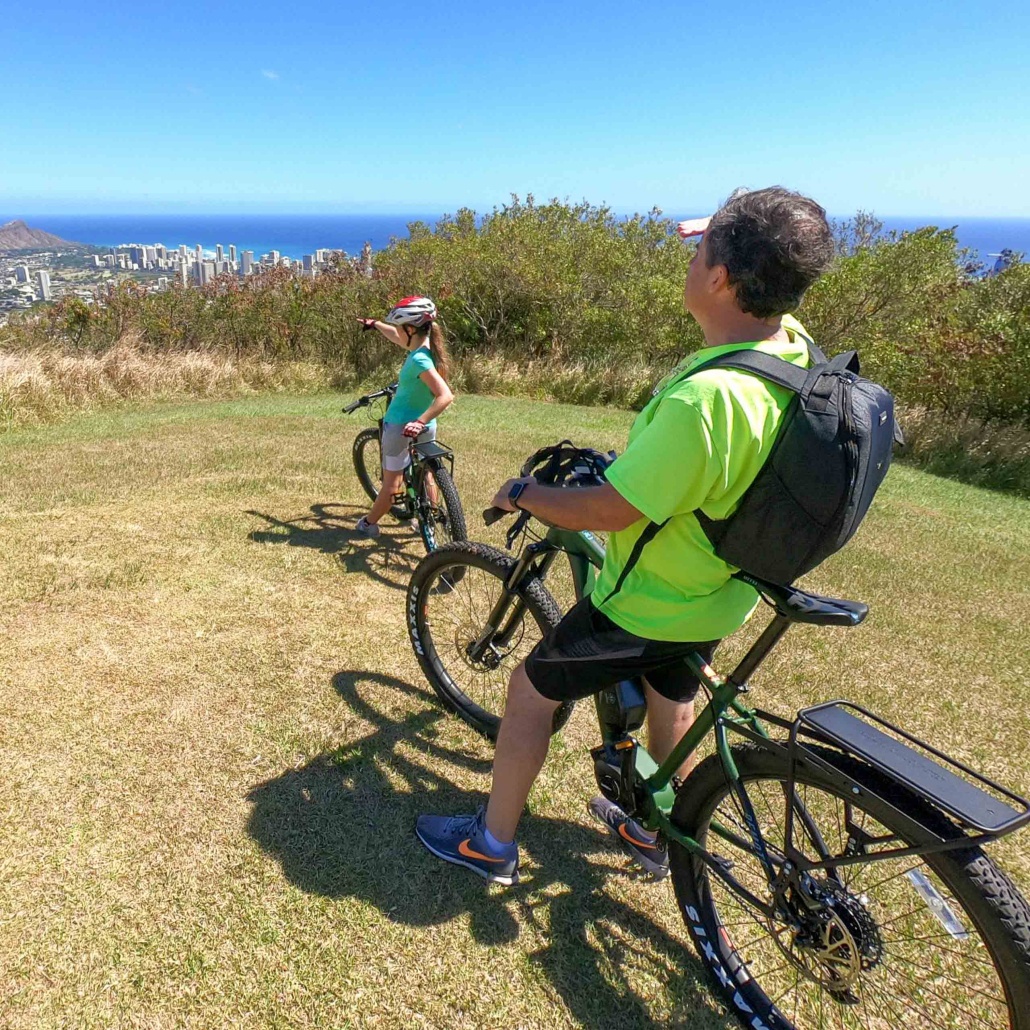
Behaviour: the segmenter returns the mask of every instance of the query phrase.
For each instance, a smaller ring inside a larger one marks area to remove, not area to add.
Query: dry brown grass
[[[906,459],[938,474],[951,476],[971,483],[1014,492],[1024,497],[1030,497],[1030,427],[1011,424],[986,424],[972,417],[947,416],[922,408],[909,406],[900,411],[906,439]]]
[[[224,354],[197,351],[156,352],[143,349],[129,336],[101,355],[73,355],[56,349],[31,352],[0,353],[0,428],[52,422],[79,410],[112,405],[117,402],[190,397],[209,398],[234,396],[259,391],[325,389],[329,376],[322,366],[309,362],[265,361],[252,356],[237,358]]]
[[[421,547],[409,530],[394,525],[377,545],[352,530],[365,505],[348,460],[357,423],[338,417],[339,397],[263,397],[95,415],[0,439],[0,554],[5,574],[0,585],[0,1026],[11,1028],[456,1026],[541,1028],[677,1026],[729,1030],[688,947],[668,886],[635,883],[583,810],[594,789],[585,749],[596,737],[585,705],[554,747],[523,826],[525,883],[504,892],[426,856],[411,832],[417,813],[469,810],[488,787],[489,748],[434,703],[406,643],[402,600]],[[859,631],[793,630],[759,675],[753,700],[783,713],[836,694],[861,700],[1024,792],[1030,791],[1026,541],[1030,505],[898,468],[856,542],[810,581],[812,586],[871,601],[874,612]],[[529,450],[562,434],[600,446],[622,446],[630,417],[622,412],[462,397],[443,425],[443,437],[458,449],[458,483],[471,514]],[[1008,869],[1030,890],[1026,842],[1018,837],[995,850]],[[497,542],[499,526],[475,535]]]
[[[554,400],[571,404],[614,404],[622,407],[639,406],[667,369],[656,370],[653,365],[632,361],[615,363],[600,361],[592,364],[581,361],[566,361],[552,356],[547,360],[529,360],[517,363],[499,355],[473,355],[456,363],[454,378],[457,389],[467,392]]]

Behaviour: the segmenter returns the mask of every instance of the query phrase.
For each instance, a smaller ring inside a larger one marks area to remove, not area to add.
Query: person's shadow
[[[719,1009],[704,980],[705,972],[683,935],[679,939],[604,889],[614,870],[588,858],[602,848],[607,837],[603,830],[529,814],[520,825],[523,883],[499,893],[460,868],[445,869],[424,850],[412,831],[418,813],[469,813],[483,800],[447,779],[441,769],[486,775],[493,759],[485,743],[458,748],[441,743],[438,725],[448,716],[430,692],[383,674],[347,670],[334,676],[333,685],[360,718],[376,727],[360,739],[255,786],[248,796],[252,806],[247,832],[280,863],[287,878],[303,891],[328,897],[355,897],[374,904],[389,920],[413,926],[440,925],[468,912],[472,936],[483,945],[507,943],[519,936],[519,921],[547,928],[548,943],[529,958],[544,973],[577,1019],[589,1027],[647,1027],[689,1024],[710,1029],[738,1026]],[[645,981],[660,980],[675,1003],[669,1019],[656,1024],[635,984],[646,963]],[[672,890],[667,882],[653,889]]]
[[[249,533],[247,539],[259,544],[285,544],[289,546],[312,548],[324,554],[333,555],[346,573],[362,573],[392,588],[406,589],[412,573],[424,553],[419,538],[408,525],[400,523],[388,516],[382,523],[382,532],[378,538],[372,540],[356,529],[357,521],[367,508],[341,504],[316,503],[303,515],[287,519],[249,509],[244,513],[264,520],[266,527]]]

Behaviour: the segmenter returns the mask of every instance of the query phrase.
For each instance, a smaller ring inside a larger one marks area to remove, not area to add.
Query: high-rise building
[[[39,299],[49,302],[52,298],[50,283],[50,278],[48,272],[44,270],[39,270],[36,274],[38,282],[39,292]]]
[[[229,261],[233,263],[237,262],[237,251],[235,245],[229,245]]]
[[[314,255],[304,255],[302,259],[304,272],[312,272],[314,269]]]
[[[269,252],[270,263],[274,266],[280,265],[280,252],[276,250],[273,250]]]
[[[29,270],[27,265],[22,264],[15,267],[15,272],[16,280],[21,283],[28,283],[30,279]]]
[[[185,244],[181,244],[178,249],[181,256],[183,260],[186,260],[188,256],[188,249]]]
[[[152,267],[157,265],[158,256],[158,248],[151,246],[147,246],[143,248],[144,254],[144,259],[148,267]],[[161,248],[162,252],[165,248]],[[159,256],[163,257],[163,253]]]
[[[252,275],[254,254],[252,250],[244,250],[241,255],[241,270],[243,275],[247,276]]]
[[[201,245],[197,244],[195,248],[195,259],[197,263],[202,263],[204,259],[203,254],[203,249]]]
[[[224,259],[223,248],[221,244],[216,244],[216,251],[215,260],[220,264]]]

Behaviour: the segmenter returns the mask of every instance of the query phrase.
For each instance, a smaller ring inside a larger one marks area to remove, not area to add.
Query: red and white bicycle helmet
[[[418,328],[432,323],[437,318],[437,310],[433,301],[427,297],[419,296],[410,296],[402,299],[393,307],[385,317],[384,322],[393,325],[408,325]]]

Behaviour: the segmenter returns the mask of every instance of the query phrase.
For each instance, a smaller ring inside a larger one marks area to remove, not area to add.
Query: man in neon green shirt
[[[552,715],[560,702],[586,697],[625,678],[643,676],[647,695],[649,751],[661,763],[694,720],[693,700],[699,685],[682,659],[695,650],[709,659],[719,640],[741,627],[758,601],[754,590],[731,577],[735,569],[716,556],[694,512],[721,520],[733,511],[768,457],[792,393],[749,373],[717,368],[690,375],[691,369],[729,351],[757,349],[806,367],[810,364],[805,331],[791,315],[808,287],[829,267],[835,248],[823,208],[807,197],[777,187],[734,195],[710,219],[681,224],[681,235],[703,235],[686,277],[683,306],[699,321],[707,346],[663,380],[631,429],[626,450],[607,470],[605,485],[568,490],[512,479],[501,487],[492,503],[507,510],[526,509],[555,526],[608,531],[607,557],[593,592],[580,601],[512,674],[494,762],[492,790],[487,808],[467,817],[420,816],[415,830],[426,847],[443,860],[466,866],[489,880],[510,884],[518,879],[517,825],[531,787],[547,755]],[[658,877],[666,875],[669,861],[661,843],[609,801],[596,798],[590,809],[646,869]]]

